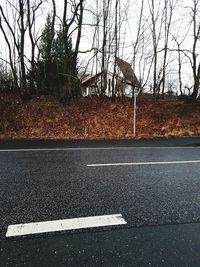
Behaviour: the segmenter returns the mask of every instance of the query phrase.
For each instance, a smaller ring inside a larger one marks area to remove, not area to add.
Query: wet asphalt
[[[91,142],[76,141],[72,142],[38,141],[0,141],[0,266],[200,266],[200,242],[200,163],[180,164],[125,166],[87,167],[88,164],[131,162],[142,162],[183,161],[200,160],[200,138],[185,138],[151,141],[109,141]],[[91,229],[58,233],[44,234],[35,236],[12,238],[6,239],[5,235],[8,225],[14,224],[101,215],[117,214],[121,213],[127,222],[127,225],[97,229]],[[29,150],[32,148],[44,148],[44,150]],[[52,148],[61,148],[56,151]],[[30,149],[21,151],[17,149]]]

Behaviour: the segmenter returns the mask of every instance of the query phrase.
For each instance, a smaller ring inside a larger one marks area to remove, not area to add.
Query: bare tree
[[[15,34],[15,32],[10,23],[6,15],[2,6],[0,4],[0,13],[2,18],[1,21],[1,26],[0,28],[2,32],[7,45],[9,50],[9,56],[10,64],[13,75],[14,82],[18,92],[21,94],[21,89],[19,85],[18,87],[18,81],[17,72],[15,64],[15,59],[13,55],[15,54],[15,50],[16,48],[18,55],[19,53],[19,49],[20,49],[19,45],[17,41],[17,37]],[[18,13],[17,9],[16,11],[15,9],[15,13]],[[5,25],[3,26],[2,22],[3,23],[4,21]],[[9,38],[9,34],[10,34],[11,36],[11,38]],[[9,33],[6,32],[6,28]],[[14,46],[12,44],[13,42]]]
[[[77,23],[78,27],[77,34],[76,43],[74,53],[74,61],[77,62],[78,52],[79,54],[79,48],[81,39],[82,27],[83,23],[83,19],[84,5],[83,7],[84,0],[80,0],[79,5],[80,3],[79,10],[79,14],[78,11],[76,15],[77,19]]]
[[[9,64],[11,68],[13,78],[14,82],[14,89],[15,89],[17,93],[19,93],[18,80],[18,79],[15,66],[13,60],[12,49],[11,44],[6,33],[2,24],[2,20],[0,15],[0,28],[3,34],[5,40],[8,47],[9,55]]]
[[[164,98],[165,87],[166,77],[167,57],[168,51],[168,47],[170,32],[172,21],[173,14],[174,8],[175,8],[177,4],[177,0],[165,0],[164,7],[164,51],[163,66],[163,70],[162,87],[162,97]]]
[[[188,35],[188,33],[190,29],[190,24],[188,28],[188,29],[185,33],[181,40],[180,41],[178,37],[180,32],[181,26],[180,27],[176,36],[172,34],[173,40],[175,41],[177,48],[175,51],[176,52],[178,53],[178,74],[179,86],[179,90],[182,96],[184,94],[183,90],[182,73],[182,61],[184,57],[186,57],[190,59],[186,53],[182,48],[182,46],[185,40]],[[175,50],[171,50],[173,51]]]
[[[116,61],[119,51],[119,33],[120,35],[119,31],[118,22],[119,24],[118,17],[119,13],[118,10],[119,4],[119,0],[116,0],[115,3],[115,24],[114,28],[115,44],[114,61],[113,73],[112,82],[112,98],[115,98],[116,96],[116,90],[118,86],[117,82],[118,83],[116,75],[117,71],[116,69],[117,67],[117,59]]]
[[[154,97],[159,95],[160,91],[160,87],[162,83],[161,71],[159,70],[158,69],[158,45],[160,41],[161,37],[161,32],[162,28],[163,18],[164,13],[162,9],[161,11],[161,0],[159,0],[157,11],[156,9],[154,0],[148,0],[149,9],[151,17],[151,25],[150,25],[152,37],[153,51],[153,85],[152,90],[153,88],[153,93]],[[159,18],[161,12],[161,16],[160,23],[159,22]]]
[[[43,0],[35,1],[31,7],[31,5],[30,0],[27,0],[27,18],[29,37],[31,45],[31,57],[30,61],[29,80],[29,84],[28,88],[30,95],[32,90],[34,93],[34,89],[35,71],[35,53],[37,42],[37,38],[34,36],[36,19],[36,13],[37,11],[43,3]]]
[[[135,71],[136,63],[136,56],[138,52],[139,48],[142,35],[142,23],[144,8],[144,0],[142,0],[141,3],[140,11],[139,16],[139,20],[137,28],[137,33],[135,41],[133,45],[133,68]]]
[[[19,44],[19,48],[18,53],[19,51],[20,65],[20,86],[22,91],[22,95],[25,95],[27,92],[27,88],[26,73],[25,60],[24,55],[25,39],[26,25],[24,19],[25,21],[25,1],[23,0],[19,0],[19,13],[18,24],[20,32],[19,40],[20,38]]]
[[[110,10],[111,0],[103,0],[103,32],[102,49],[102,62],[101,69],[102,73],[101,80],[101,95],[102,97],[105,93],[107,86],[107,52],[108,54],[107,47],[108,47],[107,45],[108,27],[108,22]]]
[[[200,38],[200,1],[198,0],[193,0],[193,7],[191,8],[191,12],[193,28],[193,38],[192,57],[192,61],[193,79],[194,80],[193,91],[191,97],[194,99],[196,99],[198,93],[200,80],[200,63],[198,59],[197,46],[197,44]]]

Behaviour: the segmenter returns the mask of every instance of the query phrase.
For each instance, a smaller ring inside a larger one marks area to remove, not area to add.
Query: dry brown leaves
[[[71,105],[64,106],[57,102],[54,98],[47,96],[37,97],[27,102],[23,101],[18,97],[14,95],[0,95],[0,138],[3,139],[25,138],[30,139],[66,139],[70,140],[81,139],[93,140],[102,139],[129,139],[133,138],[132,132],[133,128],[133,117],[132,104],[130,99],[126,99],[114,102],[110,99],[88,98],[83,98]],[[200,104],[185,104],[181,102],[168,102],[161,101],[157,102],[149,101],[144,102],[139,100],[137,111],[137,138],[150,138],[176,136],[185,136],[200,135]]]

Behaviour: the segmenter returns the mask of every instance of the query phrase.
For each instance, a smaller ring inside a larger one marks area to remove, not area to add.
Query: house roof
[[[85,87],[90,86],[94,86],[97,78],[101,76],[104,72],[103,70],[102,72],[100,72],[95,75],[88,77],[82,81],[81,85]],[[111,76],[112,77],[113,77],[113,73],[111,72],[107,72],[107,74]],[[122,77],[123,76],[118,75],[118,78],[121,80],[125,79]],[[124,81],[128,84],[131,84],[127,81]]]
[[[81,85],[84,86],[88,86],[94,84],[97,78],[102,75],[103,72],[99,72],[101,73],[97,73],[96,75],[88,77],[82,81]]]

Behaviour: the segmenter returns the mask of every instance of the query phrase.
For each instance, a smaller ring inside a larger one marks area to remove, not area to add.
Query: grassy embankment
[[[97,98],[92,99],[88,98],[83,98],[69,106],[63,106],[51,97],[41,96],[33,99],[27,102],[23,101],[18,97],[13,95],[0,95],[0,139],[21,139],[25,138],[30,139],[64,139],[68,140],[81,139],[93,140],[102,139],[132,139],[133,119],[133,114],[131,100],[127,99],[120,101],[114,102],[107,98],[102,100]],[[138,99],[137,118],[137,139],[179,136],[200,136],[200,104],[186,104],[182,102],[168,101],[160,101],[156,102],[151,100]]]

